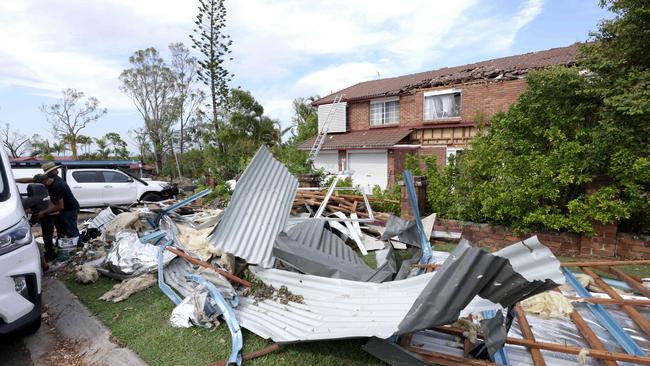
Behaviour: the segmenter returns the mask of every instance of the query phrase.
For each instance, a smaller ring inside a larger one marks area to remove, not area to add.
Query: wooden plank
[[[524,338],[535,342],[535,338],[524,312],[519,303],[514,306],[514,310],[517,316],[519,327],[521,331]],[[546,364],[540,350],[536,348],[528,348],[532,358],[534,366],[545,366]]]
[[[631,276],[615,267],[609,267],[608,270],[624,281],[632,288],[639,293],[648,298],[650,298],[650,289],[643,286],[640,282],[636,280]]]
[[[233,282],[237,283],[249,288],[253,286],[251,283],[232,274],[215,267],[210,264],[206,262],[192,257],[176,248],[171,247],[167,246],[165,249],[185,259],[191,263],[197,265],[213,270],[225,277]]]
[[[579,313],[580,312],[574,310],[570,315],[570,319],[574,324],[583,338],[591,348],[602,351],[607,351],[604,345],[589,326],[584,319]],[[616,366],[619,364],[615,361],[611,360],[600,360],[606,366]],[[562,293],[557,287],[555,291]]]
[[[507,337],[505,343],[521,346],[535,348],[569,354],[578,355],[582,350],[582,348],[558,344]],[[636,363],[646,365],[650,365],[650,357],[646,356],[638,356],[616,352],[611,352],[594,349],[587,349],[589,357],[605,360],[609,360]],[[464,331],[462,329],[449,327],[435,327],[434,330],[444,333],[462,337]],[[479,338],[484,338],[481,334]]]
[[[650,335],[650,322],[632,306],[628,305],[620,305],[621,309],[633,320],[646,335]],[[612,288],[600,278],[600,276],[590,269],[586,267],[581,267],[581,270],[586,274],[593,278],[595,283],[599,287],[612,298],[618,300],[623,300],[619,293]]]

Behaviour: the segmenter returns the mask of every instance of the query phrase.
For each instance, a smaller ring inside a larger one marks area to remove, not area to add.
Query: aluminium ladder
[[[344,94],[340,94],[335,97],[333,103],[332,103],[325,120],[322,125],[322,128],[320,128],[310,151],[309,158],[312,163],[317,156],[324,142],[328,132],[330,123],[334,117],[336,108],[343,98]]]

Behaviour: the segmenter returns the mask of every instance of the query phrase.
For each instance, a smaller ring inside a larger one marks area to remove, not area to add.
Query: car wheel
[[[164,199],[163,198],[160,194],[151,192],[144,194],[141,199],[143,201],[147,201],[154,202],[161,201]]]
[[[39,317],[24,327],[23,331],[25,335],[30,335],[35,333],[40,329],[41,325],[42,316],[40,314]]]

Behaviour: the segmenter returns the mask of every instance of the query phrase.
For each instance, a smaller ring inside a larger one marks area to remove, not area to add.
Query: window
[[[457,164],[458,160],[462,155],[464,149],[462,148],[449,148],[448,146],[446,153],[446,164],[450,164],[451,158]]]
[[[76,171],[72,173],[73,178],[79,183],[100,183],[104,182],[103,178],[100,173],[99,171]]]
[[[130,182],[130,180],[128,176],[124,174],[118,172],[110,171],[102,171],[103,177],[105,182],[116,183],[126,183]]]
[[[389,99],[384,99],[371,101],[370,106],[370,124],[373,126],[389,124],[395,123],[399,123],[399,98],[393,98]]]
[[[460,89],[447,89],[447,90],[424,92],[424,121],[430,120],[445,119],[460,116],[461,94]]]

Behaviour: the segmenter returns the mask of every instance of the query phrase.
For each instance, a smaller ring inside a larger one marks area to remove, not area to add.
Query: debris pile
[[[298,188],[298,181],[262,146],[240,178],[226,210],[203,209],[196,201],[210,193],[206,190],[181,200],[124,209],[109,207],[90,220],[85,230],[86,247],[71,259],[78,266],[77,279],[84,283],[95,282],[99,274],[122,280],[99,299],[117,302],[157,283],[161,291],[176,305],[169,318],[173,327],[214,327],[224,320],[232,335],[231,352],[226,364],[239,364],[253,356],[242,354],[242,328],[279,344],[348,338],[369,337],[363,350],[391,364],[476,364],[487,361],[504,364],[573,364],[579,359],[586,364],[595,364],[598,360],[649,363],[650,341],[644,333],[643,319],[633,315],[631,301],[650,301],[631,294],[620,294],[591,272],[589,278],[576,279],[535,236],[490,253],[461,240],[452,253],[434,251],[431,244],[436,215],[420,218],[411,173],[403,172],[415,218],[410,221],[372,210],[373,198],[350,187],[337,188],[338,175],[328,188]],[[588,322],[598,328],[599,346],[582,327]],[[606,299],[584,288],[599,289],[614,297]],[[641,331],[628,327],[635,322]]]

